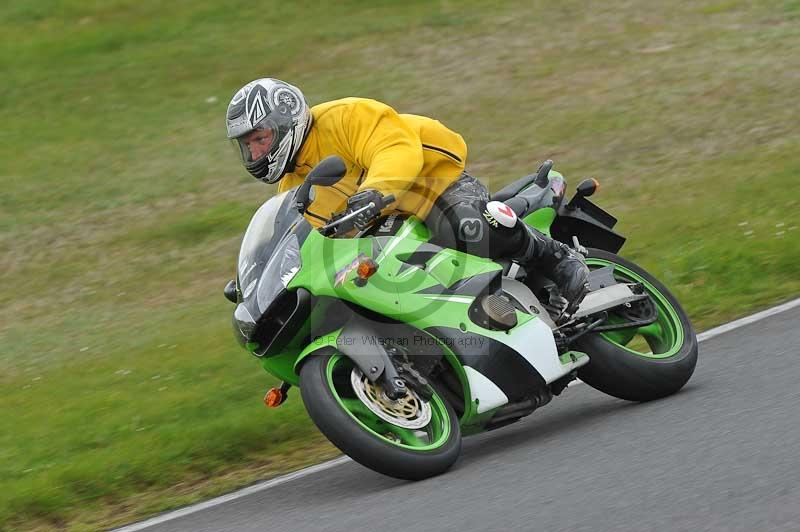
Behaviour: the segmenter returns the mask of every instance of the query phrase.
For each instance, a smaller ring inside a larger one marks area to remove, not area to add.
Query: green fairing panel
[[[297,372],[295,367],[298,359],[298,352],[301,352],[308,348],[300,343],[307,338],[308,322],[301,329],[295,339],[286,346],[279,352],[270,354],[259,359],[264,370],[279,379],[288,382],[293,385],[299,384]]]
[[[465,393],[465,411],[460,423],[476,428],[485,424],[491,416],[491,411],[478,415],[470,395],[468,383],[460,363],[448,348],[423,331],[429,327],[448,327],[485,336],[504,343],[506,332],[487,330],[473,323],[468,316],[468,310],[475,296],[448,293],[447,289],[460,280],[483,274],[489,274],[502,271],[501,266],[488,259],[468,255],[452,249],[445,249],[428,259],[423,269],[398,260],[415,251],[428,239],[427,230],[419,220],[411,217],[394,238],[383,241],[383,248],[374,244],[373,237],[354,239],[329,239],[315,231],[311,232],[301,248],[303,267],[289,284],[288,289],[303,287],[316,296],[328,296],[351,302],[416,328],[421,336],[430,338],[432,348],[441,349],[454,368]],[[296,383],[297,377],[294,372],[303,358],[324,347],[335,347],[339,329],[310,344],[291,360],[293,369],[287,371],[290,355],[282,354],[262,360],[266,370],[288,382]],[[380,267],[363,287],[355,285],[356,272],[352,267],[359,254],[374,259]],[[517,316],[519,325],[523,325],[536,317],[518,311]],[[336,283],[337,273],[343,282]],[[418,293],[427,289],[427,293]]]
[[[537,210],[531,213],[522,220],[530,226],[535,228],[546,235],[550,236],[550,228],[557,214],[554,208],[546,207]]]
[[[310,336],[314,329],[313,325],[325,322],[325,317],[331,310],[331,303],[336,302],[329,298],[318,298],[310,314],[291,340],[279,351],[272,350],[259,360],[266,371],[279,379],[295,384],[297,384],[297,377],[294,366],[299,353],[307,346]]]
[[[550,237],[550,228],[555,219],[557,214],[556,210],[551,207],[545,207],[532,212],[522,219],[527,224],[535,228]],[[563,175],[555,170],[551,170],[548,175],[549,179],[560,178],[563,180]]]
[[[412,216],[404,223],[409,227],[407,237],[422,241],[428,241],[431,235],[426,225],[418,218]]]
[[[295,374],[299,373],[299,370],[302,360],[316,351],[325,348],[337,349],[337,341],[342,330],[341,328],[323,335],[312,340],[295,358],[292,369]]]
[[[287,351],[285,350],[280,353],[269,357],[264,357],[259,359],[265,371],[270,374],[281,380],[289,383],[293,385],[299,385],[299,379],[295,370],[295,366],[298,355],[296,351]]]
[[[445,287],[449,287],[459,280],[483,273],[501,270],[499,266],[491,261],[477,258],[452,249],[445,248],[427,263],[425,271]]]
[[[426,241],[427,231],[419,220],[412,217],[406,222],[397,235],[384,244],[382,249],[375,244],[373,237],[354,239],[339,239],[327,238],[312,230],[301,249],[303,267],[287,288],[304,287],[316,296],[329,296],[353,303],[399,321],[407,322],[422,319],[429,323],[433,311],[438,324],[450,313],[450,308],[460,310],[466,300],[473,300],[470,296],[453,298],[418,292],[440,286],[445,289],[462,279],[485,273],[501,271],[501,266],[489,260],[467,255],[455,250],[445,249],[431,258],[423,269],[406,264],[397,258],[413,252]],[[358,287],[353,280],[357,277],[354,265],[360,255],[374,259],[380,267],[364,286]],[[457,327],[459,321],[447,320]]]

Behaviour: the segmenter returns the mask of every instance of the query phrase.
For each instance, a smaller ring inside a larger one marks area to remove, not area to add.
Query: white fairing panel
[[[521,326],[517,327],[513,334],[505,337],[501,341],[522,355],[535,368],[548,384],[567,374],[574,369],[588,362],[588,357],[582,357],[575,362],[567,364],[562,364],[559,358],[552,332],[549,326],[542,319],[534,319]]]
[[[482,413],[493,409],[508,403],[508,397],[489,379],[479,372],[471,367],[463,366],[469,385],[473,402],[476,398],[478,401],[477,413]]]

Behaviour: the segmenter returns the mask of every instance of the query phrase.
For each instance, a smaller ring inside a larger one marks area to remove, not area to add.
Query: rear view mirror
[[[311,187],[315,185],[322,186],[330,186],[340,181],[347,171],[345,163],[340,157],[333,155],[324,159],[311,170],[298,190],[297,194],[296,205],[299,211],[303,213],[311,202],[309,198]]]
[[[340,157],[333,155],[324,159],[313,168],[305,179],[305,182],[314,185],[329,186],[339,181],[346,174],[346,167],[344,162]]]
[[[234,280],[230,280],[226,285],[223,292],[225,297],[230,301],[234,303],[238,303],[238,297],[236,287],[236,283]]]

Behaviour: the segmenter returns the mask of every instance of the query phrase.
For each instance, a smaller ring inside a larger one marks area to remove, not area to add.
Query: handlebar
[[[322,234],[327,236],[333,234],[340,233],[344,233],[354,228],[354,221],[358,214],[374,209],[378,207],[377,215],[384,208],[395,202],[396,198],[391,194],[384,197],[380,200],[381,205],[377,206],[372,202],[356,210],[350,211],[346,210],[333,216],[330,222],[322,226],[319,230]]]
[[[383,198],[381,209],[382,209],[388,206],[392,203],[394,203],[396,199],[394,195],[393,194],[389,194]]]

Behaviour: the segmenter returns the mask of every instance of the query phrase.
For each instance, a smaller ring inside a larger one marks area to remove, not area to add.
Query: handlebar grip
[[[382,207],[386,207],[391,204],[395,202],[396,198],[393,194],[389,194],[382,199]]]

